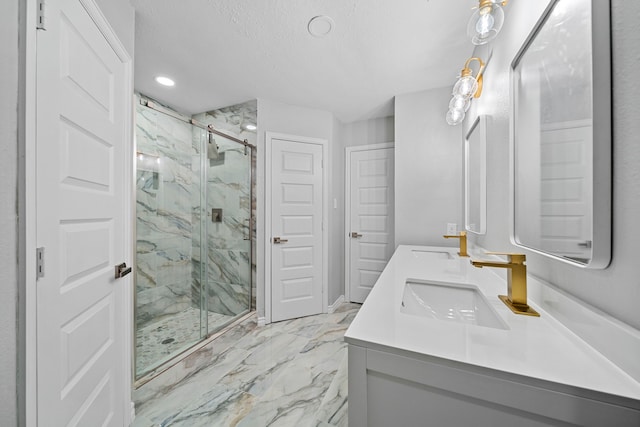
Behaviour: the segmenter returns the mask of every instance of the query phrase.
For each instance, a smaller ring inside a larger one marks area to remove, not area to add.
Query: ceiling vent
[[[332,18],[328,16],[320,15],[321,16],[316,16],[311,19],[308,24],[308,31],[312,36],[321,38],[327,36],[331,32],[335,25],[335,23]]]

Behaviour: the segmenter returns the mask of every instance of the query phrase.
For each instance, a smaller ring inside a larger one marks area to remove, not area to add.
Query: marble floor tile
[[[217,339],[220,353],[212,358],[212,364],[200,370],[138,408],[133,427],[170,426],[213,426],[262,427],[273,426],[290,427],[347,426],[347,347],[343,339],[344,333],[360,307],[356,304],[342,304],[336,313],[313,316],[276,323],[262,327],[255,327],[256,317],[250,318]]]
[[[185,350],[201,339],[201,314],[199,309],[189,307],[181,311],[165,316],[140,328],[136,332],[136,374],[139,376],[165,362],[181,351]],[[235,317],[209,311],[208,316],[208,327],[209,331],[219,330],[233,322],[237,318]]]

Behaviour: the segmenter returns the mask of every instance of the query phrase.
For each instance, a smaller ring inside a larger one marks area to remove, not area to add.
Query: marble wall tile
[[[136,256],[136,292],[140,292],[146,289],[157,287],[157,256],[155,250],[141,251],[139,250],[142,245],[140,239],[138,242],[138,252]],[[149,243],[149,247],[153,247],[151,242],[144,242]]]
[[[136,148],[138,152],[147,153],[153,155],[157,155],[158,153],[155,142],[157,138],[157,125],[156,127],[157,118],[160,113],[146,107],[140,105],[138,96],[136,98]]]
[[[209,254],[207,290],[208,294],[207,303],[208,309],[217,313],[233,315],[241,313],[249,309],[251,300],[249,281],[251,273],[249,265],[249,253],[245,251],[229,250],[210,248]]]
[[[240,304],[245,302],[245,296],[249,296],[248,304],[255,310],[255,265],[251,265],[251,259],[255,260],[255,249],[250,253],[250,246],[245,239],[249,234],[249,227],[251,215],[255,219],[255,204],[250,199],[252,188],[255,199],[255,152],[247,151],[238,144],[216,135],[215,139],[220,153],[224,153],[224,161],[210,161],[207,173],[207,211],[216,208],[223,208],[223,223],[208,223],[208,255],[210,261],[208,279],[208,289],[215,292],[209,294],[208,310],[227,314],[231,307],[241,308]],[[199,122],[213,125],[216,129],[255,145],[257,141],[257,133],[246,129],[246,123],[257,124],[257,101],[252,101],[203,113],[193,117]],[[223,291],[221,287],[225,284],[234,284]],[[255,248],[255,228],[251,247]],[[232,289],[237,289],[239,293],[235,298]],[[232,271],[232,266],[239,271]]]
[[[242,140],[246,139],[251,143],[255,145],[257,140],[257,135],[256,131],[247,130],[245,126],[250,123],[256,125],[257,123],[257,100],[253,100],[239,104],[210,111],[194,116],[195,119],[206,124],[211,124],[217,129],[230,134]]]
[[[156,145],[158,152],[177,153],[190,154],[193,149],[193,136],[191,124],[173,118],[161,113],[156,113],[156,129]]]
[[[189,308],[191,303],[192,243],[192,186],[194,179],[192,168],[193,149],[191,125],[145,107],[136,103],[136,135],[137,163],[136,186],[136,229],[137,252],[136,273],[136,321],[139,326]]]
[[[229,283],[223,283],[210,280],[207,285],[207,306],[210,311],[217,313],[234,316],[249,310],[250,302],[250,293],[247,285],[236,285]]]
[[[191,307],[191,294],[186,292],[181,285],[176,286],[170,285],[165,286],[157,286],[137,292],[136,297],[136,327],[142,327],[152,322],[156,322],[161,320],[166,316],[171,316],[184,310]]]
[[[241,285],[243,284],[248,285],[251,272],[249,268],[249,255],[247,251],[241,250],[228,250],[224,249],[210,248],[209,252],[208,269],[208,277],[210,281],[215,281],[221,283],[233,283]]]

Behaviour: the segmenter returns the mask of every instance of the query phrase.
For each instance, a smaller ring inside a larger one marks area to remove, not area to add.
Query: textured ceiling
[[[340,121],[347,122],[392,114],[394,95],[453,84],[456,75],[474,48],[465,36],[466,24],[478,0],[134,0],[130,0],[136,10],[135,83],[136,89],[185,113],[193,114],[257,98],[264,98],[333,112]],[[329,15],[335,22],[335,29],[325,38],[312,37],[307,31],[307,22],[316,15]],[[172,88],[159,87],[152,79],[160,73],[176,79],[176,86]]]

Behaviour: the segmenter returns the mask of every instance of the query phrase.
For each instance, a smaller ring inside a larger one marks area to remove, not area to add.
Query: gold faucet
[[[499,297],[514,313],[519,314],[539,317],[540,315],[527,304],[526,264],[525,266],[526,254],[520,254],[493,252],[487,252],[487,254],[500,255],[506,255],[508,258],[507,262],[488,261],[470,260],[472,265],[479,268],[488,267],[504,268],[508,269],[507,283],[508,287],[508,295],[499,295]]]
[[[457,235],[443,235],[444,238],[458,238],[460,241],[460,248],[458,254],[462,257],[467,257],[469,256],[467,252],[467,235],[466,231],[462,231]]]

